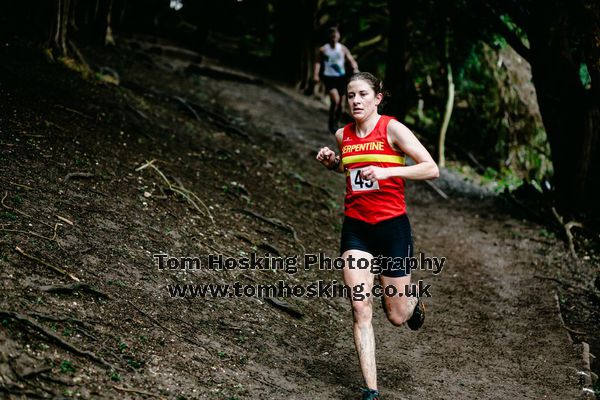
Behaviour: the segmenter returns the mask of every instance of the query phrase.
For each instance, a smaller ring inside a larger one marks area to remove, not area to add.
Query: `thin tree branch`
[[[488,1],[484,1],[482,9],[488,14],[486,20],[493,24],[493,28],[501,35],[502,35],[511,47],[524,58],[529,61],[531,57],[531,51],[516,34],[514,31],[510,30],[508,26],[499,18],[502,12],[492,6]],[[513,18],[516,22],[517,20],[510,12],[505,12]],[[523,24],[524,29],[526,30],[526,26]]]

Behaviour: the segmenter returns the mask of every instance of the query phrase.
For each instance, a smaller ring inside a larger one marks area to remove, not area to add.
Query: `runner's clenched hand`
[[[328,168],[330,168],[334,165],[336,156],[334,151],[328,148],[329,147],[324,147],[319,150],[319,151],[316,157],[317,160],[322,164]]]
[[[385,168],[378,167],[372,166],[366,166],[368,167],[361,168],[361,174],[363,179],[368,180],[372,182],[379,180],[387,179]]]

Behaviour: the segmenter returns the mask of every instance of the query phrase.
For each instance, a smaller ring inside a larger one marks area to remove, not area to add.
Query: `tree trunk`
[[[454,105],[455,87],[453,80],[451,64],[448,60],[446,70],[448,87],[447,85],[447,99],[444,114],[443,120],[439,135],[438,150],[438,163],[439,167],[444,168],[445,166],[445,145],[446,133],[448,128]]]
[[[598,192],[595,187],[597,184],[600,173],[600,81],[600,3],[593,0],[586,0],[584,3],[584,13],[586,17],[586,27],[587,33],[583,43],[585,60],[591,79],[591,87],[588,89],[587,98],[589,106],[586,119],[584,148],[588,150],[585,155],[585,159],[589,162],[581,168],[587,171],[587,176],[585,178],[585,188],[586,208],[591,211],[596,218],[600,218],[600,196],[591,194]]]
[[[275,5],[275,41],[272,52],[272,56],[276,70],[274,71],[278,78],[294,83],[302,83],[306,78],[306,73],[310,68],[314,43],[310,34],[298,35],[298,32],[314,32],[314,16],[317,4],[316,0],[304,0],[300,1],[278,0]]]
[[[411,2],[407,1],[389,0],[388,5],[390,15],[390,19],[388,37],[388,48],[386,72],[386,86],[391,94],[387,107],[390,114],[402,120],[407,112],[408,106],[407,100],[408,98],[409,86],[407,70],[408,54],[408,31],[409,15],[411,11]]]
[[[71,4],[71,0],[54,0],[54,19],[52,25],[51,36],[47,44],[50,49],[52,49],[54,57],[63,57],[68,55],[67,46],[67,40],[70,12]]]
[[[579,74],[579,64],[574,58],[571,47],[575,45],[569,42],[569,25],[576,22],[568,18],[569,12],[563,2],[557,0],[550,2],[537,0],[529,33],[529,38],[531,45],[531,57],[530,61],[541,113],[551,147],[558,206],[565,212],[574,212],[578,210],[586,210],[598,216],[598,210],[600,199],[594,186],[600,173],[598,160],[600,155],[598,141],[600,122],[600,113],[597,97],[592,96],[593,90],[587,90],[583,87]],[[597,80],[592,85],[599,85]]]
[[[111,14],[114,0],[96,0],[96,5],[93,20],[92,38],[94,42],[101,45],[114,44],[114,40],[112,36],[112,31],[110,22],[111,20]]]

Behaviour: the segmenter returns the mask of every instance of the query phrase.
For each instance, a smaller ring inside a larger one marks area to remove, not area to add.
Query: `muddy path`
[[[269,283],[283,279],[292,284],[341,279],[337,272],[312,269],[291,274],[280,271],[196,271],[188,274],[158,271],[152,255],[161,252],[179,256],[226,254],[234,257],[260,251],[288,255],[323,252],[336,255],[342,214],[343,179],[322,168],[313,160],[319,145],[335,145],[327,130],[324,104],[267,81],[252,83],[184,73],[188,60],[145,53],[137,46],[111,51],[83,49],[93,66],[109,66],[120,74],[120,86],[84,81],[61,66],[49,66],[31,50],[5,49],[0,83],[2,124],[1,195],[6,195],[2,219],[2,311],[20,312],[79,348],[90,349],[117,369],[111,370],[83,355],[77,355],[36,330],[6,316],[0,331],[2,392],[12,398],[42,397],[119,398],[251,399],[284,396],[293,399],[356,399],[362,382],[353,344],[349,303],[343,298],[290,298],[286,303],[302,315],[299,319],[258,297],[171,299],[164,286],[175,283]],[[540,227],[512,217],[502,203],[491,197],[477,198],[450,191],[451,198],[445,201],[423,183],[410,183],[406,192],[417,252],[447,259],[439,275],[420,270],[414,277],[432,285],[425,326],[419,333],[390,325],[377,305],[375,319],[380,388],[385,399],[478,399],[521,398],[573,399],[579,396],[580,353],[570,342],[560,322],[552,285],[536,276],[551,272],[563,243],[543,236]],[[62,266],[107,297],[79,290],[58,294],[46,291],[48,285],[70,285],[72,280],[41,267],[15,251],[16,245],[39,258]],[[202,199],[207,208],[197,209],[168,189],[157,173],[138,167],[153,159],[164,174]],[[74,223],[62,225],[53,239],[51,231],[58,215]]]
[[[422,279],[433,286],[432,297],[428,302],[428,320],[424,330],[417,333],[391,326],[380,308],[375,319],[380,383],[386,399],[440,398],[490,399],[505,398],[576,398],[579,393],[576,367],[580,366],[580,361],[560,323],[554,288],[533,275],[543,275],[541,266],[553,261],[545,255],[548,242],[542,235],[541,228],[510,216],[491,197],[485,200],[460,196],[460,192],[449,201],[442,199],[421,183],[409,183],[409,209],[416,242],[416,251],[431,256],[446,258],[445,270],[438,275],[417,271],[415,280]],[[304,107],[306,100],[293,92],[284,91],[297,102],[282,100],[272,89],[235,87],[223,82],[212,82],[210,86],[224,103],[250,120],[257,121],[272,132],[280,132],[282,123],[287,123],[286,136],[290,142],[299,142],[314,150],[325,144],[336,149],[330,135],[316,128],[323,124],[324,116]],[[336,366],[329,382],[338,386],[339,398],[348,398],[353,395],[344,389],[360,381],[353,352],[351,331],[346,329],[333,337],[332,348],[340,348],[340,343],[346,343],[343,358],[332,354],[317,363],[326,371],[316,370],[315,379],[329,369],[328,360]],[[553,246],[563,246],[558,241]],[[313,160],[306,156],[307,163]]]

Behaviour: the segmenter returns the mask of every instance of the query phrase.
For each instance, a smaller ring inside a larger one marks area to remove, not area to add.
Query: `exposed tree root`
[[[156,160],[154,159],[150,161],[137,168],[136,167],[136,172],[142,170],[148,167],[154,169],[167,185],[171,191],[179,194],[185,198],[202,216],[208,216],[213,226],[215,223],[214,219],[207,206],[196,194],[182,186],[174,185],[154,164]],[[202,211],[199,207],[197,203],[201,204],[204,208],[206,212]]]
[[[47,396],[38,392],[18,388],[13,385],[8,385],[0,383],[0,393],[6,393],[10,395],[14,395],[25,396],[23,398],[49,399],[54,398],[49,395]]]
[[[273,298],[267,297],[263,299],[269,304],[285,312],[291,316],[295,318],[300,319],[303,317],[303,313],[299,311],[294,308],[289,304],[276,298]]]
[[[212,66],[197,64],[190,64],[185,70],[186,73],[206,76],[218,79],[228,80],[236,82],[259,85],[263,85],[264,83],[261,79],[250,75],[225,68],[217,66]]]
[[[182,98],[178,96],[170,96],[182,105],[197,120],[201,121],[200,113],[209,119],[213,124],[227,132],[248,140],[252,139],[248,134],[235,126],[230,122],[227,117],[222,114],[218,113],[198,104]]]
[[[176,101],[179,104],[195,119],[199,121],[202,120],[201,115],[205,117],[213,124],[225,132],[242,138],[245,140],[252,141],[252,137],[247,133],[235,126],[226,115],[210,109],[199,104],[190,101],[179,96],[173,95],[152,89],[149,89],[133,82],[122,82],[120,86],[139,92],[146,94],[150,94],[154,96]]]
[[[173,330],[167,327],[161,323],[155,318],[139,308],[129,300],[126,300],[128,304],[129,304],[140,313],[149,319],[153,323],[162,329],[172,334],[182,340],[193,345],[194,346],[206,352],[208,351],[206,349],[190,339],[184,336],[179,334]]]
[[[16,252],[26,258],[39,264],[43,265],[52,270],[60,274],[68,277],[77,282],[81,280],[63,269],[50,264],[47,262],[38,258],[25,253],[22,249],[17,246],[15,249]]]
[[[58,322],[74,323],[81,326],[75,326],[74,329],[78,331],[85,336],[94,341],[98,341],[98,338],[90,333],[82,327],[86,325],[83,321],[70,317],[53,316],[39,313],[35,312],[28,312],[27,315],[36,317],[41,319]]]
[[[40,290],[51,293],[72,293],[78,291],[86,292],[93,295],[107,299],[112,299],[109,295],[98,290],[94,288],[87,284],[75,283],[77,284],[65,285],[60,285],[44,286],[40,287]]]
[[[328,197],[332,197],[333,196],[331,192],[325,188],[314,184],[307,180],[296,172],[289,172],[288,175],[293,178],[297,180],[303,185],[314,188],[319,190]]]
[[[449,200],[449,196],[444,192],[436,185],[432,182],[428,180],[424,180],[425,183],[431,188],[441,197],[445,200]]]
[[[301,248],[303,253],[305,252],[305,248],[299,240],[296,231],[293,226],[275,218],[266,217],[251,210],[247,209],[233,209],[233,211],[242,213],[251,216],[281,229],[292,234],[293,238],[297,245]]]
[[[26,185],[20,184],[4,179],[5,178],[0,177],[0,180],[4,182],[12,185],[15,186],[26,189],[27,190],[32,190],[34,189]]]
[[[91,173],[81,172],[73,172],[67,174],[64,179],[65,182],[75,179],[89,179],[95,176]]]
[[[32,216],[21,211],[17,209],[6,205],[4,201],[8,195],[8,191],[7,193],[6,191],[3,197],[0,201],[0,204],[6,209],[12,212],[16,213],[32,220],[40,223],[48,227],[52,228],[52,225],[45,222],[37,219]]]
[[[28,379],[32,378],[37,375],[44,373],[49,372],[53,369],[49,366],[46,366],[42,367],[25,371],[17,376],[22,379]]]
[[[34,320],[20,313],[10,311],[0,310],[0,318],[10,318],[20,322],[36,331],[46,337],[59,346],[73,353],[84,357],[103,365],[108,368],[117,370],[120,369],[93,353],[86,350],[83,350],[67,342],[57,335],[44,327]]]
[[[158,395],[148,392],[139,389],[120,387],[122,386],[113,385],[113,388],[120,391],[145,395],[155,397],[160,397],[162,396]]]
[[[568,242],[569,250],[574,259],[578,259],[574,246],[574,238],[572,233],[570,232],[573,227],[583,228],[583,224],[579,222],[572,221],[565,223],[563,217],[559,215],[556,209],[552,206],[552,212],[555,217],[559,223],[563,226]]]
[[[14,229],[6,229],[2,228],[0,231],[6,232],[19,233],[28,235],[40,238],[51,242],[55,242],[55,237],[51,238],[41,235],[31,231],[20,230]]]
[[[533,276],[540,279],[550,280],[560,284],[564,287],[568,288],[576,292],[583,292],[593,297],[598,301],[600,301],[600,294],[593,288],[588,288],[577,285],[572,284],[563,280],[556,278],[538,275]]]
[[[582,391],[586,399],[596,399],[595,391],[593,389],[593,383],[592,374],[590,366],[590,359],[589,344],[585,342],[582,342],[582,353],[583,369],[581,372],[583,386]]]

